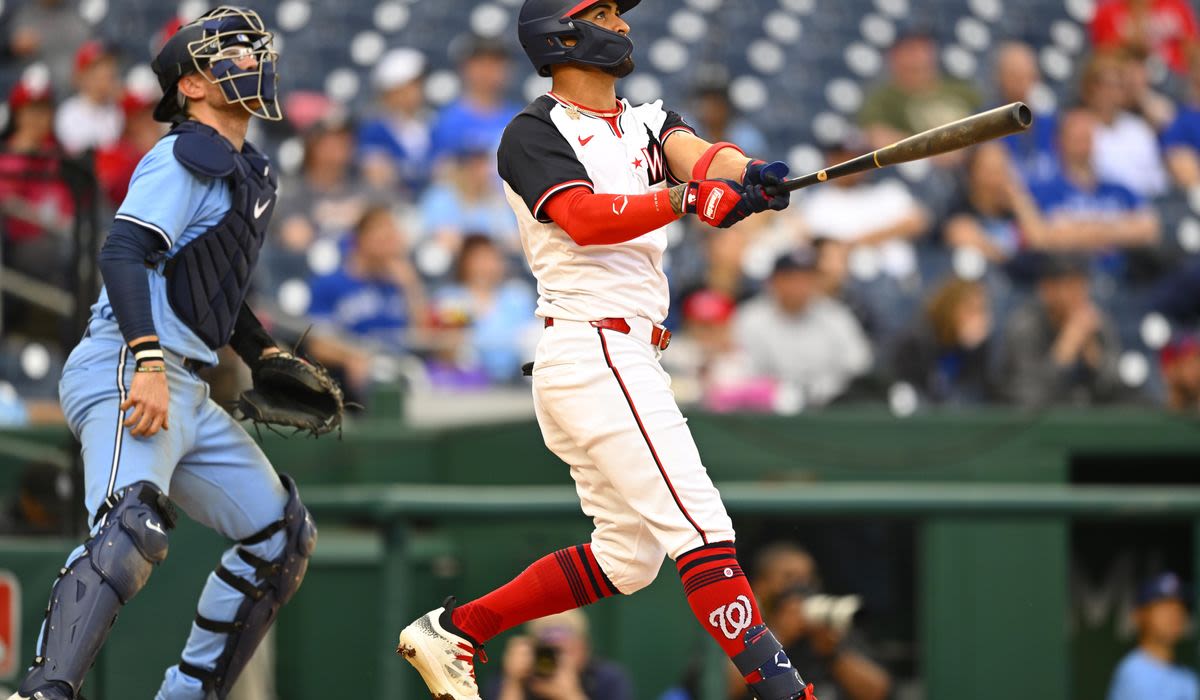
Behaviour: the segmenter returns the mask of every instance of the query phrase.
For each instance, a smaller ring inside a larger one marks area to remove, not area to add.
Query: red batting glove
[[[724,179],[708,179],[688,182],[684,194],[683,209],[684,213],[694,213],[705,223],[713,227],[727,228],[741,221],[754,212],[747,200],[746,188],[732,180]]]

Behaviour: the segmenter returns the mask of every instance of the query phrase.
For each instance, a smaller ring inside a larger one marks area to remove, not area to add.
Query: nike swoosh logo
[[[269,197],[265,202],[256,200],[256,203],[254,209],[254,218],[259,219],[266,210],[272,201]]]
[[[581,146],[586,146],[594,137],[594,135],[586,137],[586,139],[582,137],[577,137],[578,141]]]
[[[146,521],[147,528],[155,531],[165,536],[166,534],[162,527],[155,522],[151,520]]]

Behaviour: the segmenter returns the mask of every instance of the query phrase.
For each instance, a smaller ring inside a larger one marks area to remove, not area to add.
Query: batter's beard
[[[608,74],[619,79],[626,77],[634,71],[635,67],[635,63],[632,57],[628,57],[623,61],[615,66],[609,67],[605,67],[601,70]]]

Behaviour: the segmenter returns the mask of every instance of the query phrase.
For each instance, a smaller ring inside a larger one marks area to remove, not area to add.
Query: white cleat
[[[486,656],[466,639],[445,629],[440,623],[441,616],[448,609],[453,610],[455,600],[449,597],[442,607],[425,614],[406,627],[400,634],[397,653],[415,667],[429,689],[434,700],[481,700],[474,672],[474,655],[479,652],[482,661],[486,663]]]

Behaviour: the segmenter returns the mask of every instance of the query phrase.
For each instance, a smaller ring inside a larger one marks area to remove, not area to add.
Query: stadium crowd
[[[886,401],[898,413],[938,404],[1091,405],[1124,401],[1200,412],[1200,226],[1164,227],[1164,201],[1200,203],[1200,48],[1193,11],[1185,1],[1108,0],[1094,14],[1090,51],[1071,93],[1045,100],[1037,48],[1013,39],[996,45],[991,70],[966,83],[943,75],[937,36],[916,23],[902,27],[887,53],[884,75],[865,96],[856,125],[821,146],[830,164],[995,104],[1022,99],[1036,108],[1030,132],[914,166],[843,178],[796,196],[790,209],[719,231],[690,222],[674,225],[668,258],[675,342],[663,356],[680,400],[715,410],[799,411],[841,402]],[[473,391],[518,383],[537,336],[536,292],[493,161],[500,133],[521,105],[511,97],[526,67],[506,42],[478,37],[452,47],[462,88],[456,99],[437,108],[428,101],[426,56],[402,46],[386,51],[371,71],[372,109],[351,112],[322,92],[295,91],[285,95],[284,122],[252,137],[268,144],[285,174],[256,292],[274,325],[296,336],[312,323],[308,353],[339,371],[354,396],[365,399],[374,385],[403,381],[434,391]],[[9,91],[0,172],[4,273],[65,287],[75,198],[57,173],[59,157],[83,157],[92,163],[108,213],[120,202],[137,160],[165,130],[149,116],[158,90],[142,61],[95,39],[71,3],[37,0],[4,14],[3,61],[23,69]],[[783,158],[796,143],[772,143],[751,117],[735,110],[727,81],[714,71],[679,108],[703,137],[736,141],[757,157]],[[53,338],[40,307],[5,296],[2,358],[15,356],[20,339]],[[18,373],[23,362],[3,358],[0,373]]]

